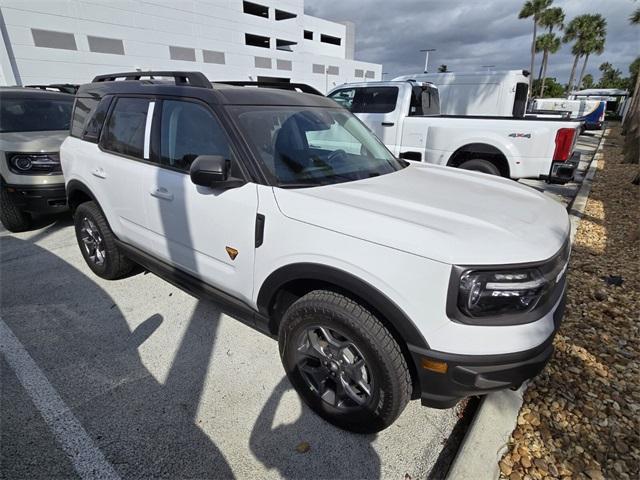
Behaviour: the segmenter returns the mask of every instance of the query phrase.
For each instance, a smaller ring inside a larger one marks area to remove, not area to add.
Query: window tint
[[[0,102],[0,132],[58,131],[69,130],[73,100],[70,95],[68,99],[58,99],[54,100],[48,99],[3,98]]]
[[[112,152],[139,158],[143,158],[143,150],[146,121],[149,100],[140,98],[119,98],[114,108],[106,126],[101,142],[103,148]]]
[[[93,143],[97,143],[107,114],[109,106],[111,102],[111,97],[104,97],[100,102],[91,116],[82,133],[82,139]]]
[[[92,112],[98,104],[98,99],[92,98],[77,97],[75,103],[73,113],[73,117],[71,125],[71,136],[80,138],[84,130],[84,127]]]
[[[164,100],[162,104],[161,127],[161,164],[186,171],[188,171],[194,159],[200,155],[219,155],[232,160],[232,176],[240,176],[237,171],[237,162],[233,162],[228,140],[222,128],[212,113],[205,107],[196,103],[170,100]]]
[[[341,89],[331,94],[330,97],[340,104],[354,113],[387,113],[391,112],[395,109],[397,101],[398,91],[398,87],[363,87],[351,89]]]

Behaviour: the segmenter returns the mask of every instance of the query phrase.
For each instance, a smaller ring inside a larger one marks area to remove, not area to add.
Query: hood
[[[30,153],[43,152],[58,152],[61,144],[70,133],[66,131],[47,131],[25,132],[8,132],[0,133],[0,150],[6,152],[26,152]]]
[[[274,188],[277,203],[283,214],[289,218],[427,258],[451,264],[467,265],[508,264],[547,260],[560,249],[569,235],[570,227],[567,212],[560,204],[531,188],[509,180],[480,173],[444,167],[412,163],[408,167],[397,172],[369,179],[326,186],[296,189]]]

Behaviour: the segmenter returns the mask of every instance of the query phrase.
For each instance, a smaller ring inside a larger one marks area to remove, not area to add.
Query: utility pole
[[[488,72],[492,70],[490,69],[495,67],[495,65],[484,65],[480,67],[484,68],[488,68],[487,69]]]
[[[388,72],[382,72],[381,75],[381,79],[384,80],[384,76],[388,74]]]
[[[430,52],[436,51],[436,49],[421,49],[420,52],[426,52],[425,65],[424,69],[424,73],[428,73],[428,69],[429,53]]]

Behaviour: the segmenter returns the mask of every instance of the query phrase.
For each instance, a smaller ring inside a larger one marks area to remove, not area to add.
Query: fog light
[[[422,360],[422,368],[433,371],[437,373],[446,373],[448,368],[447,362],[442,362],[424,358]]]

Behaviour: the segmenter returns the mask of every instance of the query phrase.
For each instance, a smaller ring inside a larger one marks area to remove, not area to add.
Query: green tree
[[[536,46],[536,50],[543,52],[542,66],[543,68],[541,76],[539,77],[540,83],[540,92],[539,96],[543,97],[544,93],[546,72],[547,71],[548,57],[550,53],[552,54],[557,52],[560,48],[561,44],[561,39],[553,33],[546,33],[537,37]]]
[[[630,75],[629,82],[629,87],[631,87],[631,91],[630,94],[633,95],[637,90],[638,75],[640,72],[640,57],[637,57],[629,66],[629,71]]]
[[[555,98],[562,97],[565,91],[565,86],[557,82],[555,78],[550,77],[545,79],[545,86],[543,95],[540,95],[540,98]],[[540,91],[541,87],[542,79],[536,79],[533,84],[534,91]]]
[[[598,86],[600,88],[619,88],[623,89],[628,87],[628,79],[622,77],[622,71],[616,68],[609,62],[605,62],[600,65],[599,70],[603,73],[599,81]]]
[[[591,40],[592,19],[593,15],[585,14],[574,18],[567,24],[563,40],[566,43],[573,42],[571,51],[574,56],[574,60],[567,87],[569,92],[573,89],[576,71],[579,59],[583,56],[585,51],[592,47],[588,44]]]
[[[446,64],[441,64],[438,68],[438,72],[440,73],[444,73],[448,72],[448,68]]]
[[[533,36],[531,46],[531,58],[529,82],[529,91],[532,92],[533,80],[533,75],[535,64],[537,29],[541,15],[545,10],[549,8],[553,1],[554,0],[527,0],[523,6],[519,14],[519,19],[533,18]]]
[[[581,87],[579,84],[578,88],[586,89],[593,88],[595,85],[594,79],[592,75],[591,74],[587,74],[583,77],[582,82],[582,83]]]
[[[594,14],[589,16],[589,38],[585,41],[583,50],[584,62],[577,85],[580,86],[584,77],[589,56],[594,53],[598,55],[603,54],[607,31],[606,26],[606,20],[599,14]]]
[[[554,28],[558,28],[558,30],[562,30],[564,27],[565,14],[561,7],[551,7],[542,12],[539,23],[541,27],[547,28],[547,33],[553,33]],[[542,78],[542,73],[546,63],[543,56],[543,60],[541,63],[538,78]],[[538,43],[536,43],[536,51],[539,52],[538,47]]]

